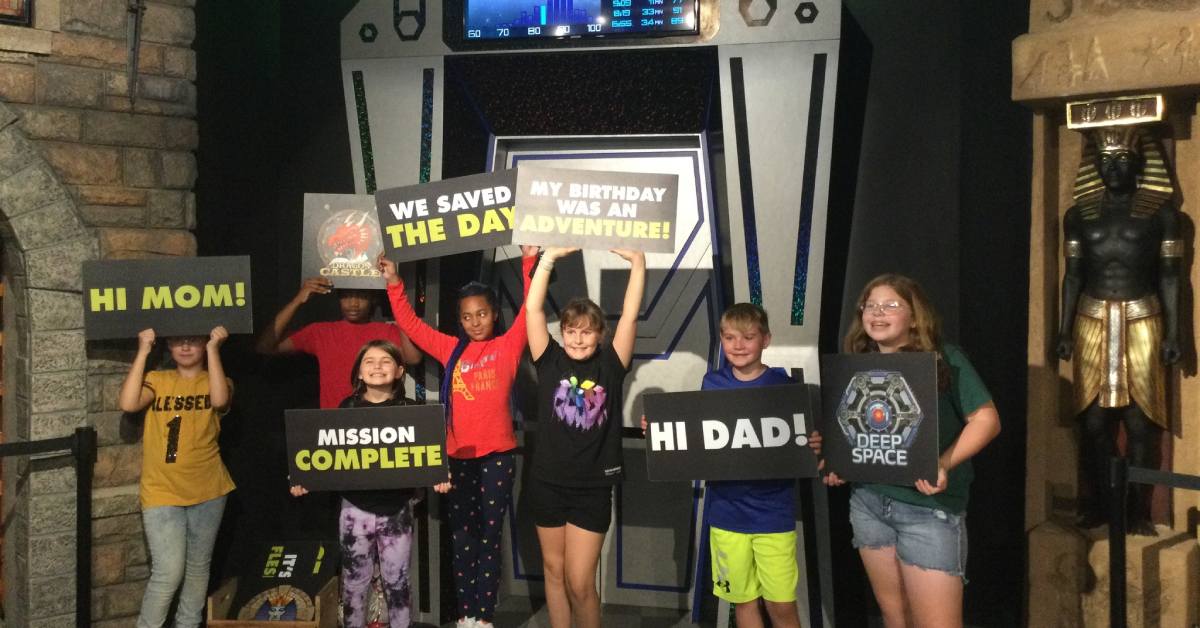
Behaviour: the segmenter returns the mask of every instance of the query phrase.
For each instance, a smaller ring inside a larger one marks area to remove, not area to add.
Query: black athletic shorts
[[[548,483],[531,476],[525,488],[525,507],[532,513],[535,525],[542,527],[560,527],[569,523],[583,529],[601,534],[605,534],[609,528],[612,515],[613,486],[583,487],[570,487]]]

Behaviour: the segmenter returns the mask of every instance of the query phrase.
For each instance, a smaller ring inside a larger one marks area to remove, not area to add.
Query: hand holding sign
[[[221,345],[227,340],[229,335],[227,330],[222,326],[219,325],[210,332],[209,339],[207,343],[207,349],[211,351],[218,350]]]
[[[918,491],[926,495],[933,495],[941,492],[946,489],[948,481],[947,465],[943,459],[939,456],[937,478],[937,484],[932,484],[924,479],[919,479],[915,482],[915,486]]]
[[[580,249],[576,247],[548,247],[542,251],[542,261],[552,264],[559,259],[571,254],[579,251]]]
[[[387,285],[396,284],[400,282],[396,264],[385,256],[382,252],[376,262]]]
[[[327,278],[321,277],[311,277],[303,281],[300,289],[293,300],[297,305],[307,303],[312,294],[329,294],[333,289],[333,282]]]
[[[156,335],[154,329],[146,329],[138,332],[138,351],[144,356],[150,353],[156,340]]]
[[[610,252],[617,255],[628,262],[633,263],[639,256],[644,258],[644,254],[641,250],[623,249],[611,249]]]

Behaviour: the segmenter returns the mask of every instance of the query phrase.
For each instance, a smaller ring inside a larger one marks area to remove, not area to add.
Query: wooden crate
[[[207,625],[211,628],[338,628],[339,587],[338,578],[333,577],[324,585],[313,601],[316,620],[310,621],[272,621],[227,619],[232,611],[236,616],[236,609],[231,609],[233,598],[237,589],[237,578],[232,578],[226,581],[207,599]]]

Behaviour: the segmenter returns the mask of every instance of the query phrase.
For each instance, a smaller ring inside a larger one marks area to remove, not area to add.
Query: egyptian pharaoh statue
[[[1127,458],[1135,466],[1156,468],[1162,430],[1170,427],[1166,400],[1167,368],[1180,360],[1179,319],[1180,270],[1183,247],[1170,178],[1158,143],[1143,127],[1129,125],[1103,127],[1089,131],[1075,187],[1075,203],[1064,216],[1065,274],[1062,287],[1062,311],[1057,349],[1060,359],[1073,359],[1074,409],[1079,415],[1083,437],[1081,451],[1083,482],[1089,486],[1091,498],[1083,503],[1081,525],[1093,528],[1108,519],[1108,459],[1116,453],[1116,423],[1125,426]],[[1127,505],[1131,533],[1154,535],[1149,513],[1149,486],[1134,484]]]

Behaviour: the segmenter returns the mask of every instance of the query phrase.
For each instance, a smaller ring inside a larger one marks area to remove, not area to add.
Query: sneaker
[[[455,628],[476,628],[478,625],[474,617],[467,617],[465,618],[460,618],[456,623]]]

